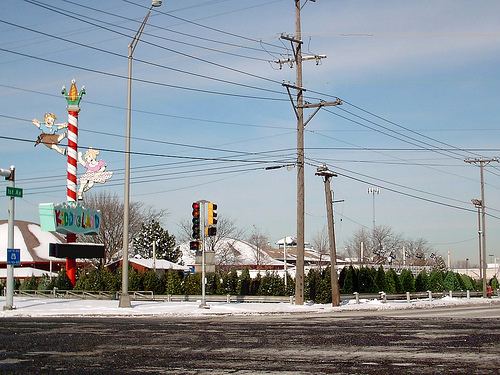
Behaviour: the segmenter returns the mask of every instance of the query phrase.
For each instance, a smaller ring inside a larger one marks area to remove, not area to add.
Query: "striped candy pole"
[[[78,146],[78,116],[80,109],[79,104],[83,95],[85,94],[84,86],[80,92],[78,92],[75,81],[73,78],[69,93],[67,93],[65,87],[63,87],[62,92],[67,101],[68,118],[67,131],[68,146],[67,147],[67,201],[75,203],[77,200],[77,158]],[[76,258],[66,258],[66,273],[73,286],[76,284]],[[68,233],[66,239],[67,243],[72,243],[76,242],[76,234],[72,233]]]
[[[68,133],[67,137],[68,141],[67,152],[67,202],[76,202],[77,198],[77,155],[78,133],[78,111],[68,110],[68,124],[67,129]]]

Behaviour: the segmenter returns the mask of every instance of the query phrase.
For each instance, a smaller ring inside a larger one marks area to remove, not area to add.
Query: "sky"
[[[350,1],[321,0],[303,2],[301,17],[304,55],[325,54],[324,60],[303,62],[303,85],[308,102],[343,100],[343,105],[320,110],[306,126],[305,135],[305,236],[308,243],[327,225],[323,181],[313,173],[322,162],[339,175],[331,183],[335,193],[335,215],[337,241],[340,251],[356,230],[384,224],[407,239],[424,238],[443,257],[450,251],[452,261],[468,259],[477,262],[477,213],[470,199],[480,197],[480,168],[463,161],[469,158],[493,158],[499,155],[500,81],[500,3],[496,1]],[[229,218],[248,233],[256,229],[274,241],[296,232],[296,168],[269,169],[265,167],[294,164],[296,153],[296,119],[283,82],[295,83],[295,69],[272,62],[290,57],[290,43],[279,38],[283,34],[295,34],[295,12],[292,0],[256,0],[249,2],[230,0],[169,0],[154,11],[134,52],[132,93],[131,200],[169,211],[163,223],[170,233],[179,233],[179,222],[190,218],[192,202],[204,199],[218,203],[219,216]],[[67,0],[7,0],[0,2],[0,168],[16,167],[17,186],[24,188],[24,197],[16,200],[16,218],[38,222],[38,203],[66,201],[66,158],[34,142],[39,132],[30,120],[43,118],[44,112],[55,112],[58,122],[66,122],[66,101],[59,91],[74,79],[78,87],[86,86],[79,116],[79,149],[96,148],[114,176],[105,185],[95,186],[91,192],[108,191],[123,197],[127,80],[127,47],[148,10],[148,0],[71,1]],[[492,163],[485,168],[487,253],[500,258],[500,163]],[[0,184],[0,219],[8,216],[3,180]],[[380,193],[374,196],[368,193],[368,187],[379,187]]]

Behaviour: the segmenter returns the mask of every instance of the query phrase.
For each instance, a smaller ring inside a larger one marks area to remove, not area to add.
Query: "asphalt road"
[[[172,318],[5,318],[0,320],[0,373],[20,373],[24,374],[49,373],[94,374],[99,373],[128,374],[138,373],[225,374],[285,373],[384,374],[392,373],[425,374],[447,373],[452,374],[498,374],[500,366],[500,304],[489,306],[389,312],[344,312],[335,314],[250,316],[213,316],[194,318],[178,317]]]

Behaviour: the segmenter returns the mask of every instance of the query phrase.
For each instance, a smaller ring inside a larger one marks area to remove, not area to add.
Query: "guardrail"
[[[435,292],[427,291],[402,294],[387,294],[384,292],[365,294],[361,294],[356,292],[352,294],[341,294],[341,301],[346,301],[354,299],[358,304],[363,299],[371,300],[378,299],[384,302],[391,300],[405,300],[410,303],[413,300],[430,300],[447,296],[458,298],[482,297],[482,292],[476,291]],[[108,300],[118,300],[121,292],[93,291],[67,290],[59,290],[55,288],[51,290],[15,290],[14,294],[18,296],[53,298],[66,298]],[[289,303],[293,304],[295,301],[295,296],[251,296],[229,295],[205,295],[206,302],[247,303]],[[151,291],[129,291],[130,300],[168,301],[166,302],[196,302],[202,299],[202,295],[156,295]],[[495,294],[500,298],[500,289],[496,289]]]

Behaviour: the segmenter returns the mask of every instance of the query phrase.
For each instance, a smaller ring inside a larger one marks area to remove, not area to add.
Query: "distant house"
[[[157,274],[162,274],[168,270],[189,271],[189,267],[185,266],[162,259],[156,259],[154,262],[153,259],[131,258],[129,261],[129,265],[134,269],[139,272],[144,272],[150,270],[156,270]],[[106,267],[112,271],[114,271],[117,269],[121,269],[122,265],[122,258],[107,265]]]
[[[44,273],[56,272],[65,267],[65,259],[55,258],[49,256],[49,243],[60,243],[65,242],[64,238],[56,233],[46,232],[42,230],[38,224],[31,222],[16,220],[14,224],[14,248],[20,249],[21,265],[14,268],[14,278],[24,278],[33,276],[40,277]],[[7,220],[0,220],[0,249],[7,249],[8,237],[8,224]],[[6,278],[6,256],[0,258],[0,278]]]
[[[215,247],[215,260],[216,268],[233,269],[231,268],[240,269],[246,268],[258,270],[279,270],[284,268],[284,263],[276,259],[269,255],[266,249],[257,247],[245,241],[229,238],[225,238],[219,240]],[[189,241],[180,245],[180,249],[182,253],[182,260],[185,265],[190,266],[195,266],[195,253],[189,249]]]

